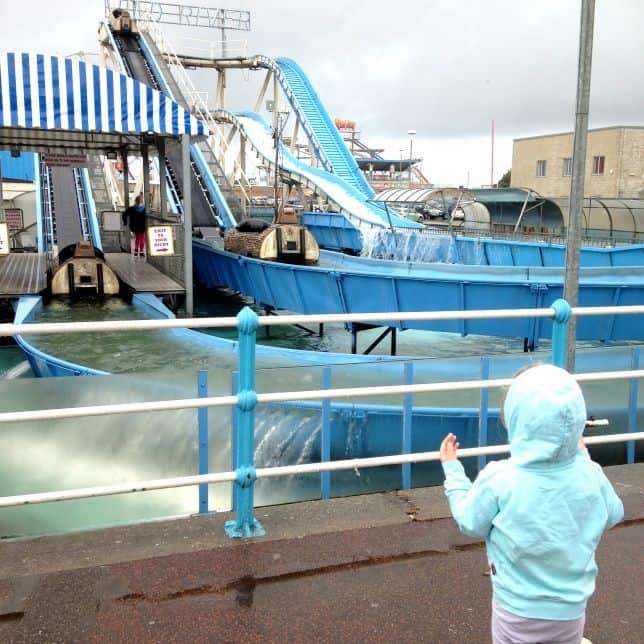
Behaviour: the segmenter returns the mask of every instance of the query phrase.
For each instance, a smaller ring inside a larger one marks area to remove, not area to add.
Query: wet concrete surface
[[[11,642],[434,642],[438,643],[489,642],[490,588],[483,543],[461,536],[449,515],[441,488],[424,489],[258,509],[256,513],[267,531],[267,537],[244,541],[230,540],[223,534],[223,523],[230,515],[220,514],[42,538],[5,540],[0,545],[0,642]],[[589,605],[586,634],[594,642],[643,642],[644,464],[605,470],[625,502],[626,521],[604,536],[598,552],[600,571],[596,592]]]

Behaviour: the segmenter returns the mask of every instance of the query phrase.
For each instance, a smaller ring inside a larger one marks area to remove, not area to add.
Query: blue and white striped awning
[[[15,128],[37,128],[49,130],[71,130],[112,134],[139,134],[152,132],[163,135],[208,135],[208,128],[180,105],[162,93],[134,79],[106,68],[73,59],[39,54],[0,53],[0,127]]]

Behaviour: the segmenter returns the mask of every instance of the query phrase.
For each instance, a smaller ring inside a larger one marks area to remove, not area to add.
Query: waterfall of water
[[[361,256],[371,258],[381,258],[404,261],[431,263],[429,262],[458,263],[460,259],[456,240],[450,235],[431,234],[423,231],[410,230],[393,232],[383,229],[373,229],[363,231]]]

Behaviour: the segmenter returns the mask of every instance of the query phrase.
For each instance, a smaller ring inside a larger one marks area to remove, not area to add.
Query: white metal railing
[[[484,319],[506,319],[528,317],[553,318],[554,308],[525,308],[519,309],[419,312],[323,314],[264,316],[257,316],[259,326],[302,325],[306,324],[359,322],[368,323],[394,321],[434,321]],[[22,324],[0,323],[0,337],[4,336],[107,331],[120,331],[183,328],[233,328],[238,326],[237,318],[204,317],[198,318],[114,321],[106,322],[77,322]],[[629,305],[631,306],[581,307],[571,307],[571,313],[576,316],[623,315],[644,314],[644,305]]]
[[[221,39],[217,40],[186,37],[182,37],[179,41],[182,52],[202,58],[213,59],[224,57],[224,48],[227,57],[246,58],[248,51],[248,39]]]
[[[356,387],[264,393],[256,393],[257,403],[269,404],[296,401],[324,400],[368,397],[382,395],[414,394],[499,388],[511,385],[512,378],[493,379],[401,385],[391,385],[364,387]],[[232,406],[240,402],[240,395],[226,395],[222,396],[102,405],[0,413],[0,423],[52,420],[144,412],[153,412],[200,408]],[[592,382],[610,380],[627,380],[644,377],[644,370],[624,370],[623,371],[593,372],[573,375],[578,382]]]
[[[236,481],[239,475],[236,471],[209,474],[130,482],[86,488],[79,488],[56,492],[50,492],[0,497],[0,508],[120,494]],[[430,451],[396,455],[273,467],[255,469],[256,478],[269,478],[334,471],[357,470],[361,468],[397,465],[437,461],[441,459],[439,451]],[[597,445],[621,442],[644,440],[644,432],[585,437],[584,442],[588,445]],[[505,444],[478,448],[459,448],[458,453],[459,458],[504,454],[510,452],[510,445]]]
[[[211,110],[203,98],[203,93],[196,88],[173,47],[155,22],[150,21],[145,23],[145,30],[152,36],[159,51],[166,56],[166,62],[185,99],[190,106],[192,114],[206,123],[211,133],[209,140],[211,149],[222,169],[226,174],[226,160],[229,155],[230,149],[228,138],[219,123],[213,118]],[[233,166],[231,185],[238,185],[242,194],[243,208],[246,213],[250,202],[250,182],[239,160],[235,156],[232,160]]]
[[[259,326],[330,322],[361,322],[370,321],[476,319],[531,317],[553,318],[553,359],[555,355],[555,344],[561,345],[569,312],[575,315],[644,314],[644,305],[603,307],[576,307],[572,309],[561,299],[548,308],[428,312],[267,316],[256,316],[249,308],[245,309],[235,318],[215,318],[32,324],[0,324],[0,336],[54,333],[137,330],[165,328],[211,328],[240,327],[240,392],[236,395],[27,411],[0,413],[0,423],[19,422],[128,413],[229,406],[238,405],[242,416],[240,420],[250,432],[252,442],[252,411],[257,403],[276,403],[344,398],[497,388],[511,384],[511,378],[416,384],[262,393],[254,392],[254,349],[255,329]],[[399,455],[254,469],[252,462],[240,465],[236,471],[148,481],[140,481],[104,486],[0,498],[0,507],[4,507],[176,487],[235,481],[247,490],[255,479],[315,472],[326,472],[380,466],[435,461],[439,459],[438,451],[418,453],[404,453]],[[252,494],[237,501],[246,508],[237,512],[245,517],[229,529],[231,536],[262,534],[262,529],[252,517]],[[607,380],[636,380],[644,377],[644,370],[632,369],[623,371],[576,374],[575,378],[580,382]],[[644,432],[631,431],[624,434],[590,437],[585,441],[590,444],[644,441]],[[458,454],[463,457],[504,453],[510,450],[508,445],[461,449]],[[557,348],[556,355],[560,360],[566,348],[562,345]],[[242,357],[249,367],[245,371]],[[554,329],[559,326],[555,339]]]

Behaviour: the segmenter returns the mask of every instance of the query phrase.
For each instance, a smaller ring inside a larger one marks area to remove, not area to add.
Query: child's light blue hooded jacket
[[[583,395],[576,381],[565,370],[549,365],[539,365],[519,374],[510,388],[503,409],[511,447],[511,459],[489,462],[472,485],[458,460],[442,463],[446,477],[445,488],[452,514],[463,533],[485,538],[493,588],[494,602],[501,608],[521,617],[555,620],[572,620],[582,616],[588,599],[594,591],[597,569],[594,554],[602,533],[623,518],[623,506],[601,469],[578,444],[586,422],[586,410]]]

